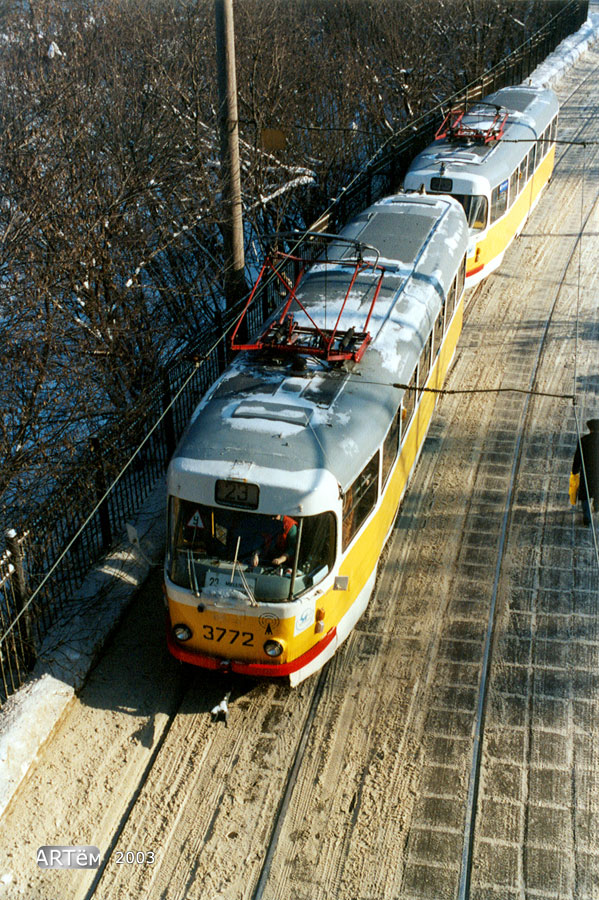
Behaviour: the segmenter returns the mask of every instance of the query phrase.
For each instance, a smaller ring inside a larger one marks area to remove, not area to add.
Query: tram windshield
[[[464,209],[468,223],[469,228],[475,230],[482,230],[487,227],[488,213],[488,201],[485,196],[479,195],[452,194],[453,197],[460,202]]]
[[[173,583],[207,597],[230,597],[239,592],[259,601],[280,602],[293,599],[322,580],[333,567],[335,548],[335,518],[332,512],[306,517],[273,516],[209,506],[170,497],[170,523],[168,574]]]

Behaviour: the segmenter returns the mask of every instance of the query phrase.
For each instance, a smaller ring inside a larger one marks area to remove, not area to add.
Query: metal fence
[[[169,460],[197,402],[230,361],[226,335],[206,335],[191,358],[190,354],[159,374],[153,393],[144,399],[144,407],[114,430],[104,432],[91,439],[86,456],[79,461],[77,474],[21,533],[7,532],[5,550],[0,557],[0,704],[23,683],[35,662],[39,642],[59,617],[77,612],[73,596],[93,564],[103,556],[164,474]],[[354,178],[318,223],[329,231],[386,193],[396,190],[412,158],[432,140],[441,118],[439,106],[391,139],[367,168]],[[587,16],[589,2],[552,0],[557,13],[550,23],[501,63],[446,103],[477,99],[501,87],[524,81],[537,65],[550,54],[561,40],[579,28]],[[251,334],[280,303],[278,285],[272,280],[262,285],[248,314],[248,329]]]

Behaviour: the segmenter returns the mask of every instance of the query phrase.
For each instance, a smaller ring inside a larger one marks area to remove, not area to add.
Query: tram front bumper
[[[327,658],[331,655],[336,643],[337,632],[335,626],[305,653],[293,660],[282,663],[271,662],[252,662],[221,658],[205,654],[187,647],[176,641],[172,633],[170,621],[167,616],[166,638],[168,650],[179,661],[214,671],[231,672],[257,677],[288,677],[294,682],[298,681],[297,675],[307,669],[306,675],[319,668],[318,657],[324,654]]]

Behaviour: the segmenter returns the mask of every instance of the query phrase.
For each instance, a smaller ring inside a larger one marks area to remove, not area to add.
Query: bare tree
[[[12,524],[69,483],[88,455],[89,438],[103,427],[142,420],[159,387],[159,368],[207,335],[220,333],[227,322],[222,293],[226,266],[219,209],[213,0],[30,0],[21,4],[0,4],[0,84],[3,99],[0,108],[0,361],[4,370],[0,388],[0,507]],[[389,136],[500,59],[554,12],[554,4],[484,0],[462,4],[441,0],[375,2],[371,0],[236,0],[237,54],[248,281],[255,270],[263,233],[308,225]],[[261,137],[268,127],[284,132],[285,147],[266,150]]]

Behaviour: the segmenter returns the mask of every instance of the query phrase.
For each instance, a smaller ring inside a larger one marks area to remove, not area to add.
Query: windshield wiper
[[[201,597],[200,596],[199,587],[197,579],[197,573],[195,567],[193,563],[192,554],[192,550],[187,550],[188,566],[188,571],[190,586],[194,593],[197,598]]]
[[[257,606],[259,605],[255,598],[243,571],[240,567],[239,573],[242,583],[244,589],[252,606]]]

